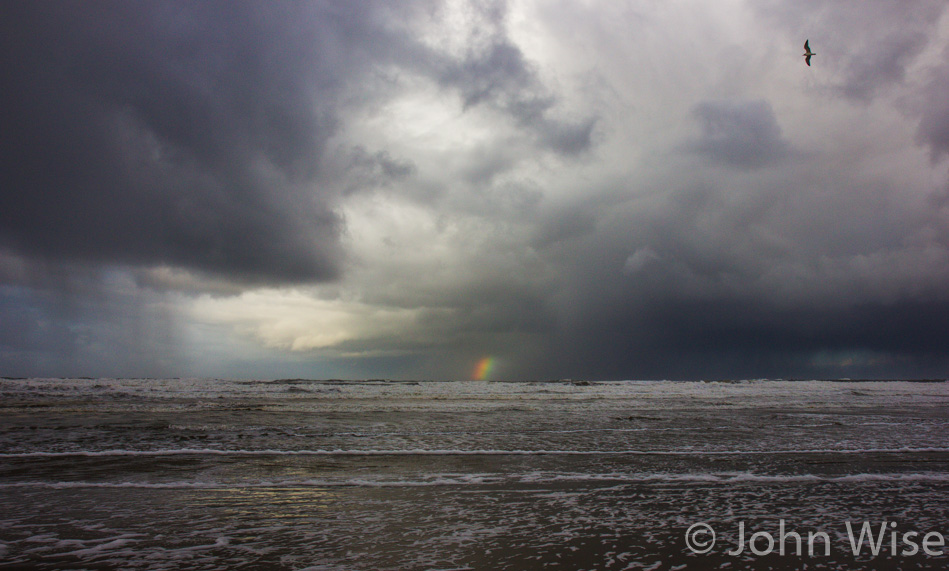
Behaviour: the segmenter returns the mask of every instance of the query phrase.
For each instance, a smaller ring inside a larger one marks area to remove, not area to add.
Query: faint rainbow
[[[490,356],[485,356],[478,361],[475,367],[473,374],[474,380],[482,381],[487,379],[493,368],[495,363],[494,357]]]

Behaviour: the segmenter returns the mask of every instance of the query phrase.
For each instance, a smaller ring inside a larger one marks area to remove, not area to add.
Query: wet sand
[[[361,487],[264,487],[214,489],[78,488],[7,490],[0,505],[8,517],[1,534],[8,544],[0,569],[351,569],[355,570],[490,569],[688,569],[731,568],[812,569],[944,569],[948,557],[890,556],[889,539],[876,557],[865,543],[860,557],[853,556],[845,525],[848,520],[857,529],[866,520],[876,528],[885,520],[899,522],[900,530],[947,531],[949,481],[902,481],[673,483],[557,482],[509,485],[487,484]],[[747,532],[765,531],[778,539],[779,521],[805,538],[800,555],[791,536],[785,555],[758,556],[748,549],[736,556],[738,521],[744,522]],[[697,522],[706,522],[716,530],[718,542],[708,554],[691,554],[684,539],[687,528]],[[818,542],[815,556],[807,554],[807,533],[825,531],[831,539],[829,557]]]

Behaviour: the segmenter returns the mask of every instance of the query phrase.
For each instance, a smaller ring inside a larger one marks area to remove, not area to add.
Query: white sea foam
[[[44,451],[0,453],[0,458],[45,458],[68,457],[95,457],[204,455],[227,456],[471,456],[615,456],[631,455],[654,456],[725,456],[817,454],[828,455],[949,453],[949,448],[937,447],[898,447],[893,448],[820,449],[752,450],[737,449],[725,450],[579,450],[567,449],[559,450],[539,449],[535,450],[513,449],[350,449],[287,450],[264,449],[260,450],[238,449],[233,450],[219,449],[194,449],[190,448],[155,450]]]
[[[63,555],[82,558],[92,555],[100,555],[104,552],[112,551],[135,544],[135,539],[123,538],[118,538],[91,547],[64,552]]]
[[[25,481],[0,483],[0,489],[35,488],[60,489],[96,489],[213,490],[262,488],[267,489],[352,487],[406,487],[487,486],[521,484],[582,483],[636,484],[772,484],[827,483],[922,482],[949,483],[949,474],[942,472],[890,473],[863,473],[833,476],[814,474],[766,474],[747,472],[667,473],[535,473],[516,474],[433,474],[417,479],[357,478],[331,479],[309,478],[230,482],[211,481],[125,482],[63,481]]]

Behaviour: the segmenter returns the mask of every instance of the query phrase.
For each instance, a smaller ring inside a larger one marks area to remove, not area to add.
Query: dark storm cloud
[[[403,32],[389,28],[387,14],[411,19],[412,6],[278,2],[5,2],[0,9],[0,310],[0,366],[5,374],[173,374],[187,368],[177,337],[181,316],[171,306],[170,291],[232,295],[251,285],[322,281],[339,276],[342,222],[334,211],[335,191],[324,183],[322,160],[340,124],[339,99],[352,82],[372,68],[372,62],[402,52],[391,45],[412,45]],[[381,152],[364,158],[379,177],[402,177],[409,167]]]
[[[3,4],[0,99],[5,118],[1,136],[0,244],[21,252],[54,259],[181,266],[252,281],[326,279],[337,275],[339,222],[315,180],[322,151],[338,123],[332,106],[350,56],[346,38],[358,17],[295,3],[187,2],[34,2]]]
[[[671,378],[676,379],[774,377],[840,378],[928,376],[943,377],[949,358],[943,348],[949,339],[949,304],[940,292],[945,282],[945,248],[933,243],[914,252],[867,241],[842,248],[834,240],[850,240],[848,228],[840,227],[833,233],[834,220],[851,219],[834,205],[812,201],[812,209],[827,209],[828,227],[809,245],[807,219],[787,210],[787,203],[779,198],[748,205],[747,200],[722,200],[729,193],[711,186],[680,191],[655,208],[624,212],[622,204],[614,207],[616,222],[611,229],[600,216],[600,231],[563,263],[560,291],[549,299],[557,315],[558,330],[545,341],[550,344],[543,357],[518,370],[519,375],[601,378]],[[796,235],[783,234],[769,219],[775,215],[787,218]],[[906,235],[871,222],[878,232]],[[846,192],[852,203],[863,202],[851,190]]]
[[[943,378],[949,361],[943,345],[949,337],[949,305],[905,301],[894,304],[859,304],[848,307],[822,308],[802,306],[783,308],[749,299],[724,297],[703,299],[651,295],[645,302],[629,300],[625,306],[616,302],[608,311],[597,312],[595,321],[585,322],[586,327],[564,338],[558,346],[556,368],[571,370],[571,375],[588,374],[594,362],[599,378],[670,378],[674,379],[767,377],[776,378],[876,378],[913,376]]]
[[[0,101],[6,119],[0,134],[3,191],[0,200],[0,244],[15,251],[55,259],[184,267],[247,281],[275,282],[330,279],[337,275],[341,254],[338,239],[343,224],[333,211],[334,193],[321,185],[321,160],[329,138],[339,129],[339,95],[349,82],[377,64],[416,69],[459,92],[466,106],[488,104],[506,114],[545,146],[570,155],[589,148],[593,119],[571,122],[551,118],[550,110],[556,101],[503,29],[504,3],[480,12],[489,29],[487,39],[456,58],[423,46],[400,26],[412,21],[412,5],[267,2],[33,2],[4,4]],[[356,169],[395,179],[411,174],[412,164],[379,152],[362,157]]]
[[[789,145],[782,137],[780,128],[770,104],[765,101],[708,101],[697,104],[693,109],[693,113],[701,128],[701,136],[687,147],[717,162],[743,169],[756,169],[784,159],[789,154]]]

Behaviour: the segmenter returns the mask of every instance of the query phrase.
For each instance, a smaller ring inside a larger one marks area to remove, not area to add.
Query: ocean
[[[775,381],[454,382],[174,379],[1,379],[0,398],[0,569],[492,570],[879,569],[946,569],[949,561],[949,384],[942,382]]]

